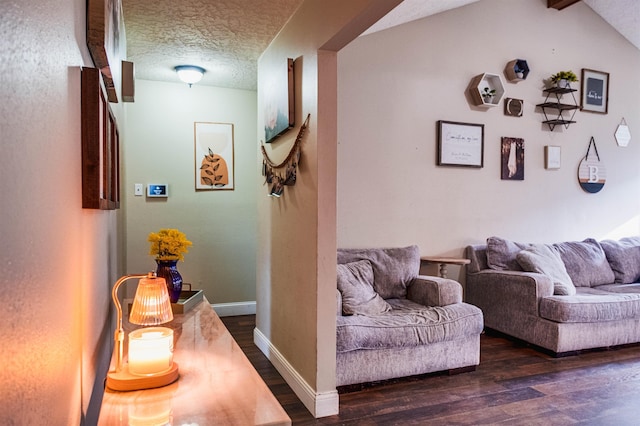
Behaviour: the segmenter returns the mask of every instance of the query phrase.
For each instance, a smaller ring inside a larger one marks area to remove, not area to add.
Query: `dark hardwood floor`
[[[272,365],[253,343],[254,315],[221,318],[224,323],[292,420],[294,425],[467,425],[490,424],[521,425],[640,425],[640,346],[636,346],[589,352],[562,358],[555,358],[513,341],[494,335],[481,335],[481,362],[476,371],[452,376],[437,374],[387,382],[356,391],[340,394],[340,414],[315,420]]]

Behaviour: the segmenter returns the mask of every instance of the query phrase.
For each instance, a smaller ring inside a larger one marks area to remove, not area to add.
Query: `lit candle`
[[[129,364],[129,371],[131,374],[144,376],[157,374],[165,372],[171,368],[173,352],[173,330],[163,327],[150,327],[136,330],[129,334],[128,358]]]

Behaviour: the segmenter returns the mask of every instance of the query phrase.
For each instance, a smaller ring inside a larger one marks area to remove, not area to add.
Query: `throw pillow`
[[[607,260],[605,253],[599,243],[594,239],[587,239],[581,242],[565,242],[553,244],[558,250],[569,275],[573,283],[577,287],[592,287],[605,284],[612,284],[615,280],[614,274]]]
[[[531,245],[529,244],[518,243],[497,237],[489,237],[487,240],[487,248],[486,252],[487,258],[487,264],[490,269],[499,270],[523,271],[516,258],[517,254],[522,250],[527,248]]]
[[[342,302],[343,314],[348,315],[358,314],[361,315],[378,315],[391,310],[391,306],[374,291],[373,286],[373,269],[371,263],[365,259],[361,261],[337,265],[337,286],[342,295]]]
[[[640,281],[640,237],[629,237],[623,238],[618,241],[606,240],[600,243],[605,253],[606,257],[615,276],[615,282],[625,284],[634,283]]]
[[[420,261],[420,257],[419,248],[415,245],[406,247],[396,248],[350,249],[338,249],[337,256],[337,263],[340,264],[365,260],[370,261],[373,268],[374,278],[373,285],[374,289],[383,299],[398,298],[405,298],[408,286],[415,277],[419,275]]]
[[[576,295],[576,289],[572,282],[558,251],[554,248],[541,244],[537,244],[519,252],[516,257],[518,262],[524,271],[540,273],[550,277],[554,284],[554,294],[559,295]]]

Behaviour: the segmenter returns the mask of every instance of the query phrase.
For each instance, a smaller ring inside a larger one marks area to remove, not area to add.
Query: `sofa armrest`
[[[341,316],[343,315],[342,306],[342,296],[340,290],[336,289],[336,304],[337,302],[336,308],[336,312],[337,316]]]
[[[554,289],[552,280],[546,275],[535,273],[516,271],[502,271],[485,269],[475,273],[468,273],[466,283],[466,301],[479,307],[483,310],[506,312],[532,315],[537,317],[539,302],[542,298],[553,295]]]
[[[420,275],[411,282],[407,290],[407,299],[425,306],[445,306],[462,302],[462,286],[457,281],[449,279],[432,276],[426,276]]]

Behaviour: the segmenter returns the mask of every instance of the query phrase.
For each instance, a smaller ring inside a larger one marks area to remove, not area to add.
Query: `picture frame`
[[[437,166],[456,166],[463,167],[482,168],[484,164],[484,124],[478,124],[439,120],[437,123]]]
[[[195,187],[196,191],[205,190],[233,190],[235,186],[234,177],[234,125],[230,123],[200,122],[194,122],[194,153]]]
[[[89,209],[111,210],[120,208],[120,181],[119,132],[116,120],[109,106],[105,88],[101,82],[100,71],[94,68],[83,67],[81,71],[81,136],[82,176],[82,207]]]
[[[105,87],[108,101],[115,103],[119,102],[118,95],[121,91],[122,77],[122,66],[123,52],[126,52],[126,38],[124,32],[124,19],[122,5],[122,0],[87,0],[87,21],[86,42],[95,67],[100,70]]]
[[[501,180],[516,180],[520,181],[524,180],[525,162],[525,142],[523,138],[505,137],[501,137]]]
[[[274,74],[269,82],[265,85],[264,98],[264,106],[265,104],[264,117],[265,143],[270,143],[295,126],[295,110],[294,73],[294,61],[291,57],[286,60],[286,68],[280,70]]]
[[[590,69],[584,69],[583,67],[581,75],[582,81],[581,106],[581,111],[591,112],[604,114],[608,113],[609,76],[609,73]]]
[[[548,145],[544,147],[545,169],[550,170],[557,170],[561,168],[561,146]]]

